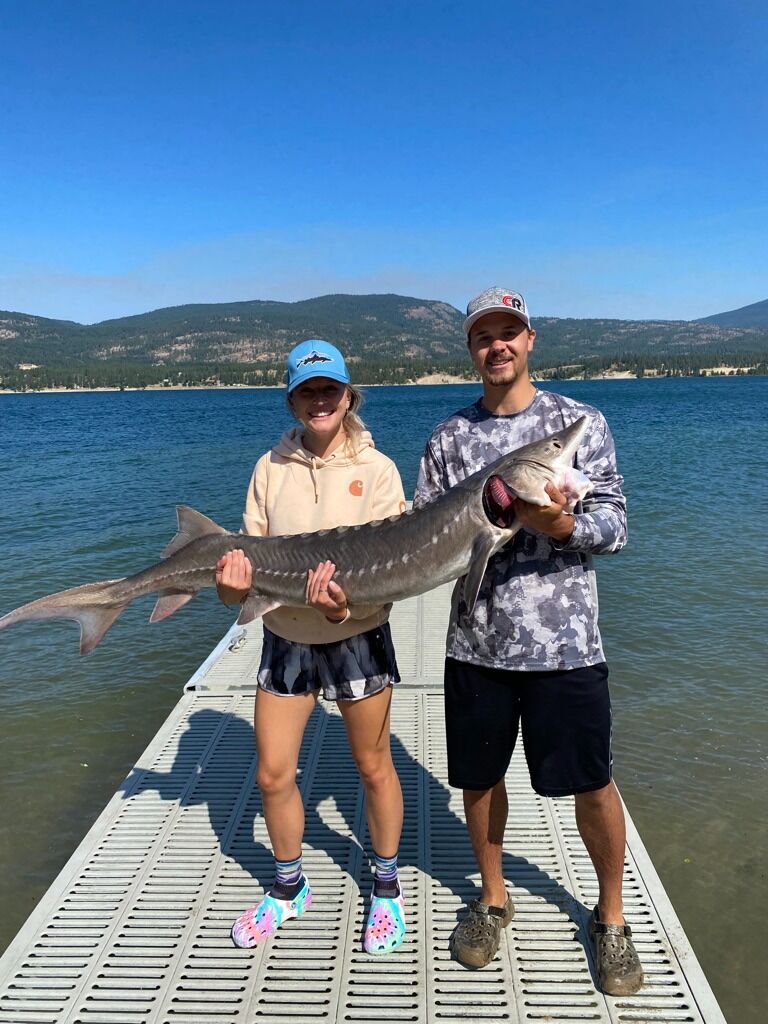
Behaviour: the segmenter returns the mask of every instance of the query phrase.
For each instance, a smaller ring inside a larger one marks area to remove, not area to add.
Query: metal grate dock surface
[[[469,971],[449,959],[447,945],[460,905],[473,895],[476,881],[459,795],[447,789],[441,694],[437,686],[400,686],[393,704],[393,752],[405,795],[406,819],[400,858],[409,932],[404,947],[394,955],[376,959],[360,952],[370,875],[363,798],[338,711],[322,703],[311,717],[300,756],[299,780],[307,810],[305,866],[314,890],[314,906],[304,918],[287,923],[267,946],[257,951],[236,950],[228,937],[231,921],[271,883],[272,859],[254,785],[251,672],[258,655],[257,634],[233,628],[192,682],[201,689],[186,693],[0,962],[0,1021],[22,1024],[286,1024],[435,1022],[695,1022],[721,1024],[724,1020],[631,821],[625,874],[627,911],[648,979],[639,996],[609,1000],[597,992],[585,943],[588,912],[596,896],[595,878],[575,827],[572,800],[544,801],[531,792],[524,763],[516,757],[509,772],[510,806],[505,869],[518,910],[495,961],[482,971]],[[423,607],[401,606],[396,636],[404,679],[412,653],[429,680],[421,649],[399,634],[445,617]],[[442,637],[433,646],[440,657]]]

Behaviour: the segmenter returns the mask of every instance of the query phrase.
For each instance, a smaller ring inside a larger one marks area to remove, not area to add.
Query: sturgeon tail
[[[110,601],[110,596],[125,579],[124,578],[93,583],[69,589],[31,602],[19,607],[0,618],[0,631],[18,622],[69,619],[77,621],[80,626],[80,654],[90,653],[131,601],[114,594],[114,600]]]
[[[123,586],[132,576],[97,582],[62,591],[23,605],[0,618],[0,631],[18,622],[70,619],[80,624],[80,653],[85,654],[94,649],[127,606],[137,597],[152,590],[159,590],[159,596],[149,621],[156,622],[171,615],[194,597],[199,588],[191,590],[173,586],[145,586],[141,588]],[[184,506],[177,506],[178,532],[163,553],[165,560],[200,537],[214,533],[226,534],[228,531],[196,511]]]

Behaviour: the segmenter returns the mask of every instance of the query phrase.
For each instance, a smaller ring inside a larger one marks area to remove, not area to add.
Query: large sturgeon
[[[417,595],[464,575],[463,594],[468,609],[473,608],[488,559],[512,538],[520,527],[515,517],[513,497],[542,507],[551,504],[544,485],[551,480],[575,502],[591,488],[588,479],[573,468],[573,459],[587,423],[583,416],[567,428],[511,452],[457,484],[426,507],[367,524],[287,537],[254,537],[230,532],[196,511],[181,505],[177,509],[179,531],[163,553],[162,561],[134,575],[75,587],[25,604],[0,618],[0,630],[18,622],[54,619],[75,619],[81,626],[80,653],[91,652],[124,609],[137,597],[153,592],[160,594],[149,621],[156,622],[174,613],[205,587],[215,586],[215,566],[220,557],[236,547],[243,550],[253,565],[253,583],[237,622],[245,623],[278,606],[304,606],[307,570],[328,559],[338,566],[334,578],[343,589],[350,606],[377,606]]]

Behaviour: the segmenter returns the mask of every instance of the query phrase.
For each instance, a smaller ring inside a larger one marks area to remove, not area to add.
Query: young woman
[[[386,954],[401,945],[405,934],[403,899],[397,877],[397,854],[403,818],[402,792],[390,753],[389,716],[392,686],[399,678],[388,622],[389,606],[349,609],[342,589],[333,579],[336,565],[326,562],[307,568],[306,608],[279,608],[264,615],[264,640],[255,707],[255,732],[258,755],[257,782],[262,792],[263,810],[276,862],[275,884],[258,905],[245,911],[232,926],[234,944],[249,948],[269,938],[284,920],[302,915],[311,906],[311,888],[300,863],[305,813],[295,779],[302,736],[321,689],[326,700],[337,700],[365,791],[368,823],[375,858],[373,891],[364,942],[367,953]],[[258,461],[247,491],[243,532],[252,535],[287,535],[367,522],[401,512],[405,507],[402,483],[394,463],[376,449],[357,412],[363,396],[352,385],[342,354],[326,341],[308,340],[294,348],[288,358],[288,403],[299,424],[285,433],[277,445]],[[251,582],[251,564],[239,549],[223,557],[217,566],[217,590],[224,603],[235,604],[246,598]]]

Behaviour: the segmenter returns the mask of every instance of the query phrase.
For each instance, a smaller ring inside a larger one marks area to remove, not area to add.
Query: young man
[[[506,453],[587,416],[589,422],[575,461],[594,489],[572,515],[566,509],[566,498],[552,483],[546,487],[553,504],[543,509],[515,499],[515,512],[523,528],[490,562],[471,616],[463,605],[461,580],[454,591],[445,665],[445,693],[449,783],[462,790],[468,827],[482,881],[482,891],[456,929],[451,943],[455,957],[469,966],[484,967],[497,953],[502,930],[515,913],[502,876],[502,849],[508,806],[504,777],[521,727],[533,789],[543,796],[575,795],[577,826],[596,870],[600,894],[590,922],[602,990],[617,996],[636,992],[642,984],[642,971],[622,909],[622,881],[625,841],[623,809],[611,776],[611,716],[606,667],[597,624],[597,598],[592,555],[618,551],[626,541],[626,509],[612,436],[602,415],[591,406],[533,387],[527,361],[536,337],[522,295],[502,288],[490,288],[469,303],[464,324],[470,356],[483,382],[483,395],[477,402],[447,418],[433,432],[421,462],[414,506],[425,506],[446,489]]]

